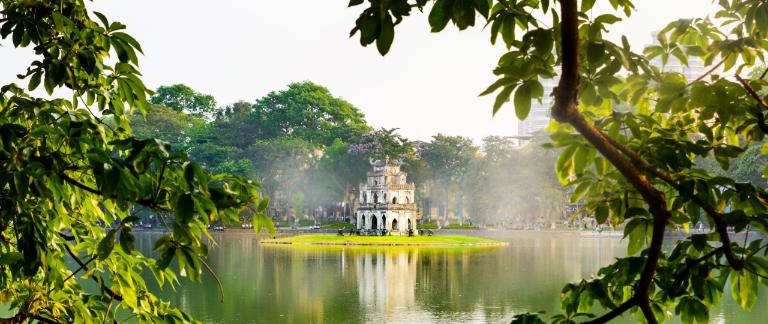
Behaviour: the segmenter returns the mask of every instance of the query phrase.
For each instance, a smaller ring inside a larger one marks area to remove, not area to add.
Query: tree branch
[[[552,117],[562,123],[569,123],[605,157],[640,194],[647,203],[650,211],[653,216],[653,229],[651,241],[649,245],[647,259],[633,297],[642,310],[648,322],[653,324],[658,323],[650,307],[649,292],[661,253],[664,231],[671,214],[667,207],[665,196],[662,192],[656,190],[641,170],[637,167],[615,147],[611,145],[604,134],[582,116],[578,110],[579,60],[578,9],[577,0],[560,0],[561,12],[561,49],[562,73],[558,86],[554,92],[554,104],[552,110]]]
[[[637,306],[638,301],[635,295],[629,299],[615,308],[601,316],[591,320],[583,323],[584,324],[597,324],[606,323],[610,321],[619,316],[633,307]]]
[[[112,298],[119,301],[123,301],[123,297],[119,294],[115,293],[113,290],[106,286],[95,277],[90,277],[99,284],[102,289]],[[88,268],[86,263],[84,263],[65,243],[65,249],[72,259],[83,269],[87,271]]]
[[[724,250],[724,246],[721,246],[696,259],[691,262],[685,262],[685,268],[681,271],[675,274],[675,280],[672,285],[677,289],[681,287],[685,279],[690,271],[692,265],[695,265],[707,259]]]
[[[735,270],[739,270],[743,268],[744,262],[736,257],[732,251],[730,238],[727,232],[727,226],[722,218],[722,214],[709,204],[705,202],[703,198],[698,194],[694,194],[690,199],[704,210],[712,219],[721,241],[723,245],[725,255],[728,262]],[[683,191],[679,183],[668,174],[661,171],[653,167],[636,151],[626,145],[615,140],[609,137],[605,137],[609,142],[633,161],[637,167],[653,176],[662,180],[674,188],[679,192]]]
[[[738,75],[734,76],[741,84],[745,89],[749,95],[753,97],[763,109],[768,109],[768,105],[758,93],[742,78]],[[753,116],[756,117],[758,126],[763,133],[768,134],[768,124],[766,124],[765,117],[760,109],[755,109],[757,110],[752,112]],[[768,72],[768,67],[761,77],[761,79],[765,76],[765,72]]]
[[[96,259],[96,256],[92,257],[85,262],[83,262],[78,258],[76,257],[74,253],[69,247],[67,243],[62,244],[64,245],[65,249],[70,256],[79,264],[79,268],[75,270],[61,282],[64,283],[74,276],[81,270],[87,270],[87,265]],[[54,289],[55,288],[51,288],[48,293],[50,294]]]
[[[98,196],[104,196],[113,199],[117,199],[117,196],[113,195],[109,196],[105,196],[103,193],[96,189],[86,185],[74,179],[63,173],[61,173],[60,176],[64,181],[76,187]],[[133,202],[149,208],[160,210],[168,210],[164,208],[159,206],[153,199],[139,199]]]
[[[751,96],[760,104],[763,108],[768,109],[768,105],[763,99],[743,78],[738,75],[735,75],[735,78],[738,80],[748,93]]]
[[[687,84],[686,87],[690,86],[694,83],[700,81],[704,78],[709,75],[722,65],[728,58],[731,54],[732,53],[728,53],[720,61],[709,70],[707,71],[696,79]]]

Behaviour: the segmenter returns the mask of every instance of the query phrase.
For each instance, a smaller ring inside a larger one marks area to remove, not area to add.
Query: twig
[[[629,299],[615,308],[599,317],[583,323],[586,324],[596,324],[605,323],[610,321],[619,316],[633,307],[637,306],[637,299],[635,295]]]
[[[763,99],[743,78],[738,75],[735,75],[735,77],[742,85],[745,89],[763,108],[768,109],[768,105]]]
[[[62,281],[64,283],[70,279],[74,276],[81,270],[86,269],[87,265],[96,259],[96,257],[91,257],[90,259],[80,265],[80,267],[74,271]],[[48,293],[50,294],[54,289],[55,288],[51,288]]]
[[[103,193],[96,189],[79,182],[76,180],[63,173],[59,175],[64,181],[76,187],[86,191],[95,195],[104,196]],[[133,202],[153,209],[162,210],[168,210],[163,208],[156,204],[157,203],[150,199],[139,199]],[[109,196],[109,198],[118,198],[114,195]]]
[[[199,259],[212,276],[216,282],[220,295],[220,302],[223,303],[224,301],[224,292],[222,284],[215,272],[213,270],[205,261],[201,256],[198,256]]]
[[[724,56],[720,62],[715,65],[709,70],[700,76],[696,79],[687,84],[686,87],[690,87],[693,83],[700,81],[704,78],[709,75],[722,65],[728,58],[731,54],[732,53],[729,53]]]
[[[746,231],[744,239],[743,247],[746,249],[747,245],[747,242],[750,230],[751,224],[747,224]],[[746,253],[742,253],[742,257],[741,259],[743,263],[746,256]]]
[[[113,290],[106,286],[100,281],[96,277],[92,276],[91,278],[98,283],[103,290],[112,298],[119,301],[123,301],[123,297],[119,294],[115,293]],[[73,259],[79,265],[86,270],[88,269],[87,265],[65,244],[65,249],[67,252]]]
[[[111,297],[108,305],[102,320],[102,324],[106,323],[106,320],[112,305],[114,298]]]

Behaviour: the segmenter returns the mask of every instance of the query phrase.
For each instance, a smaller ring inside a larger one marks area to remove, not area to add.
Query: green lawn
[[[454,235],[416,236],[412,237],[404,236],[341,236],[333,234],[310,234],[306,235],[300,235],[275,239],[263,239],[261,243],[280,244],[307,244],[330,245],[477,245],[481,246],[494,245],[506,245],[505,242],[498,241],[485,238],[472,236]]]

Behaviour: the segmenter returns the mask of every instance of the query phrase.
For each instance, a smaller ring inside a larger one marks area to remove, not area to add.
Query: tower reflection
[[[387,320],[394,320],[404,315],[404,311],[411,312],[417,307],[415,300],[415,292],[417,277],[417,262],[419,255],[419,249],[407,249],[387,250],[383,249],[366,253],[358,253],[353,255],[356,272],[359,302],[367,314],[377,314]]]

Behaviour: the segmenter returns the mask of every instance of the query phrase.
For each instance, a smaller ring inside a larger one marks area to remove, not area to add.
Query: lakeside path
[[[505,246],[510,243],[482,237],[473,236],[455,235],[419,236],[407,237],[409,236],[343,236],[331,234],[309,234],[307,235],[300,235],[271,239],[261,239],[260,244],[279,244],[312,245],[342,245],[347,246],[351,245],[370,246],[424,246],[437,247],[444,246],[448,247],[457,246],[479,246],[483,247],[496,246]]]

